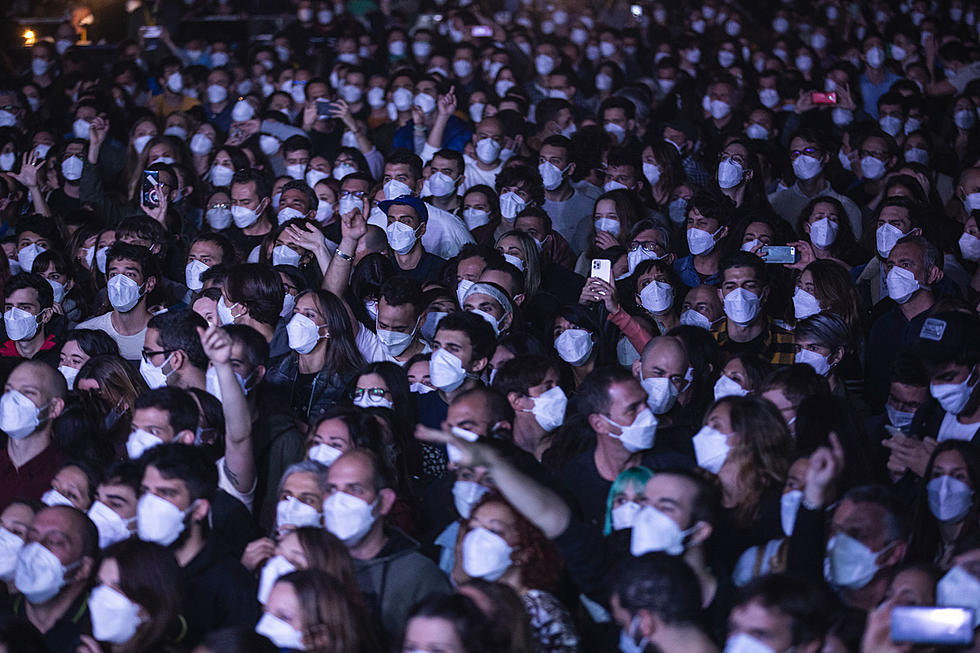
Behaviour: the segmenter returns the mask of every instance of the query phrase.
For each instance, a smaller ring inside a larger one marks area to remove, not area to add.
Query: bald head
[[[980,167],[966,168],[961,174],[959,181],[959,186],[960,198],[963,199],[969,194],[980,192]]]
[[[684,377],[689,367],[689,360],[686,350],[679,339],[669,336],[660,336],[649,341],[643,351],[640,359],[634,362],[633,371],[638,378],[665,377]]]
[[[5,391],[15,390],[31,401],[38,410],[34,430],[26,434],[21,437],[34,437],[50,432],[52,420],[60,415],[64,408],[67,391],[66,381],[60,372],[43,363],[32,361],[26,361],[19,364],[9,375],[6,384]]]
[[[54,398],[64,399],[68,391],[64,376],[54,368],[47,364],[31,360],[26,360],[18,365],[11,374],[11,378],[18,373],[32,377],[34,381],[44,392],[47,401]]]

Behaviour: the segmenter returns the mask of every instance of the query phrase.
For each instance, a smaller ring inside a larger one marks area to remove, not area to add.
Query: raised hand
[[[367,229],[367,222],[361,209],[356,208],[346,214],[341,215],[341,224],[342,238],[358,241],[365,236]]]
[[[162,224],[165,222],[169,200],[167,195],[160,185],[154,185],[154,191],[158,199],[157,206],[151,206],[147,205],[141,201],[141,209],[150,217]]]
[[[24,154],[22,158],[22,165],[19,173],[13,176],[17,181],[29,189],[36,189],[39,185],[38,172],[43,165],[44,161],[38,157],[36,152],[33,148],[31,151]]]
[[[455,93],[455,87],[451,86],[448,92],[440,97],[437,104],[438,113],[440,117],[447,117],[452,115],[456,111],[458,103]]]
[[[98,147],[103,144],[107,136],[110,126],[109,120],[101,116],[96,116],[90,124],[89,137],[89,145]]]
[[[224,365],[230,362],[232,346],[232,339],[223,329],[217,326],[211,326],[206,329],[198,327],[198,332],[204,352],[210,361],[216,365]]]
[[[842,473],[844,468],[845,460],[844,452],[836,433],[831,433],[829,437],[830,447],[819,447],[811,456],[807,472],[804,493],[804,497],[807,504],[813,506],[825,506],[829,503],[831,490]]]

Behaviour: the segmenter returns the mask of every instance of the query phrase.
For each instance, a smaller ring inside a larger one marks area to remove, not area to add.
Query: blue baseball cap
[[[381,210],[387,215],[390,207],[397,205],[404,205],[412,207],[419,216],[422,222],[426,222],[428,218],[428,212],[425,204],[420,198],[410,195],[403,195],[394,199],[381,201],[378,205]]]

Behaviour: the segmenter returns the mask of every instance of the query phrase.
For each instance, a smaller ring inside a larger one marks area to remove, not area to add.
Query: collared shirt
[[[747,352],[756,354],[769,361],[774,365],[789,365],[795,362],[795,353],[794,338],[792,333],[774,324],[770,318],[766,318],[766,326],[761,334],[752,340],[744,343],[731,340],[727,330],[727,317],[723,317],[714,327],[712,332],[721,349],[730,356],[738,353]]]
[[[693,255],[690,254],[682,258],[677,259],[674,264],[674,271],[683,284],[691,288],[701,285],[720,286],[720,278],[717,273],[703,278],[701,274],[695,268]]]
[[[63,462],[62,456],[52,443],[43,450],[18,468],[14,464],[6,447],[0,448],[0,506],[5,506],[16,498],[40,499],[41,495],[49,489],[51,481]]]

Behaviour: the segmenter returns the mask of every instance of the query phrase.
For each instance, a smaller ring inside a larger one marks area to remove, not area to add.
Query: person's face
[[[479,279],[481,274],[486,266],[486,263],[482,256],[473,256],[460,261],[457,267],[457,283],[463,279],[475,282]]]
[[[26,539],[29,530],[34,520],[34,513],[29,506],[22,503],[12,503],[0,513],[0,525],[4,528],[22,539]]]
[[[479,310],[489,314],[499,321],[504,317],[505,311],[499,302],[491,296],[479,293],[472,293],[467,296],[463,306],[463,311],[472,311]]]
[[[885,224],[889,224],[899,229],[903,234],[907,234],[912,228],[911,220],[907,209],[897,206],[887,206],[882,209],[879,215],[877,222],[876,227],[880,227]]]
[[[98,486],[96,493],[96,499],[106,505],[124,519],[128,520],[136,517],[137,513],[138,498],[136,493],[133,488],[128,485],[120,484],[103,483]]]
[[[721,296],[724,297],[737,289],[742,288],[761,298],[764,294],[766,289],[757,278],[755,270],[750,267],[736,267],[725,270],[721,290]]]
[[[897,573],[885,592],[884,601],[894,599],[897,605],[906,606],[931,606],[935,604],[935,583],[930,574],[921,569],[911,568]]]
[[[489,435],[493,426],[488,405],[484,398],[476,396],[467,396],[453,401],[448,408],[445,424],[446,428],[458,427],[485,437]]]
[[[17,308],[25,311],[35,316],[41,313],[37,290],[33,288],[22,288],[12,292],[4,301],[4,311],[8,311],[12,308]]]
[[[288,582],[280,581],[275,583],[268,597],[263,611],[284,621],[301,633],[305,630],[302,616],[303,610],[294,586]]]
[[[916,243],[899,243],[894,246],[888,256],[886,263],[886,269],[889,273],[893,267],[897,266],[903,268],[912,272],[916,279],[920,284],[927,285],[931,283],[931,270],[927,269],[924,262],[921,249]]]
[[[673,343],[666,341],[659,341],[640,358],[640,369],[642,378],[668,378],[678,391],[685,389],[687,382],[685,378],[688,368],[688,361],[681,348]]]
[[[310,151],[303,149],[298,149],[287,152],[284,158],[287,165],[298,165],[307,166],[310,158]]]
[[[734,100],[734,90],[728,83],[718,83],[711,86],[708,93],[711,100],[721,100],[732,106]]]
[[[355,389],[355,396],[363,395],[376,396],[382,396],[389,401],[393,401],[394,397],[383,377],[375,373],[370,373],[359,376],[356,382]]]
[[[353,455],[340,458],[330,466],[328,474],[328,496],[338,491],[360,499],[369,504],[373,503],[377,497],[372,481],[372,472],[369,464],[359,456]]]
[[[768,224],[764,222],[752,222],[747,225],[743,238],[742,244],[755,240],[759,241],[766,245],[773,243],[773,234],[772,227]]]
[[[844,533],[862,543],[873,551],[881,551],[887,544],[887,536],[884,524],[886,517],[885,509],[881,505],[870,503],[859,503],[846,498],[839,505],[832,518],[830,534],[832,536],[838,533]]]
[[[306,214],[310,209],[308,203],[308,199],[305,193],[299,189],[292,188],[282,192],[280,203],[280,210],[287,207],[293,208],[301,213]]]
[[[722,304],[715,289],[707,286],[699,286],[690,290],[687,294],[682,304],[682,311],[693,310],[700,313],[709,319],[712,323],[718,320],[722,315]]]
[[[785,494],[789,492],[798,490],[802,491],[805,487],[806,474],[809,467],[809,458],[799,458],[792,463],[787,473],[787,477],[783,492]]]
[[[520,535],[517,529],[517,518],[512,509],[504,503],[496,502],[488,502],[481,505],[473,511],[468,524],[469,529],[480,527],[490,531],[504,539],[509,546],[516,548],[521,544]]]
[[[498,251],[502,254],[508,254],[516,257],[526,264],[526,258],[523,247],[518,238],[514,236],[506,236],[500,240],[497,246]]]
[[[349,429],[342,419],[338,418],[333,418],[324,421],[318,426],[314,434],[313,441],[314,444],[325,444],[343,452],[353,447],[350,436]]]
[[[192,310],[202,317],[210,324],[217,324],[218,320],[217,315],[217,302],[214,300],[207,297],[202,297],[193,303]]]
[[[407,377],[410,384],[415,383],[422,383],[432,388],[430,377],[430,370],[428,361],[417,361],[408,368],[407,373]]]
[[[27,533],[27,543],[39,542],[59,559],[63,566],[67,566],[82,558],[82,536],[77,527],[76,521],[64,509],[48,508],[38,512]]]
[[[606,181],[616,181],[626,186],[627,188],[632,189],[637,185],[637,180],[636,171],[634,167],[630,165],[624,165],[622,166],[610,166],[605,169]],[[613,202],[610,200],[603,200],[603,202]]]
[[[430,163],[430,167],[433,173],[440,172],[455,180],[459,177],[461,171],[458,162],[453,159],[435,155]]]
[[[222,251],[216,242],[208,241],[197,241],[191,247],[187,259],[187,263],[197,260],[210,267],[222,262]]]
[[[719,224],[718,220],[704,216],[696,207],[692,207],[688,213],[686,220],[686,227],[688,230],[696,228],[709,233],[714,234],[719,231]],[[717,234],[720,236],[724,234]]]
[[[544,221],[541,217],[532,215],[518,217],[515,222],[515,229],[525,233],[541,243],[549,234],[545,232],[545,225]],[[517,238],[507,237],[502,240],[512,240],[517,241]]]
[[[604,110],[602,117],[604,125],[609,124],[614,124],[628,131],[633,127],[633,121],[629,120],[624,109],[617,107],[611,107]]]
[[[930,395],[928,386],[917,386],[895,381],[890,384],[887,403],[897,410],[907,412],[914,413],[924,403],[928,400]],[[969,372],[969,368],[965,368],[964,379]]]
[[[644,504],[654,507],[675,522],[680,529],[687,530],[693,525],[694,502],[697,494],[697,487],[691,480],[668,473],[654,475],[647,483],[643,491]]]
[[[449,620],[437,617],[425,617],[419,616],[411,619],[406,628],[402,650],[437,651],[441,653],[465,653],[465,648],[453,625]]]
[[[157,408],[140,408],[133,411],[132,426],[133,430],[140,429],[146,431],[159,438],[165,443],[173,441],[175,436],[168,412]]]
[[[34,232],[29,231],[25,231],[18,237],[17,244],[17,250],[18,252],[24,248],[34,244],[46,250],[51,248],[51,242],[46,238]]]
[[[389,163],[385,165],[384,169],[383,184],[393,179],[402,182],[414,190],[418,180],[413,174],[411,168],[408,163],[402,164]]]
[[[774,651],[787,651],[793,644],[793,625],[790,617],[778,610],[763,605],[757,601],[750,601],[749,603],[734,607],[729,617],[728,630],[729,637],[740,633],[749,635],[770,647]]]
[[[401,204],[396,204],[389,207],[387,214],[388,224],[390,225],[396,222],[400,222],[407,225],[417,231],[422,223],[421,218],[412,206]]]
[[[51,487],[70,500],[74,507],[84,512],[91,506],[90,490],[88,479],[84,472],[79,468],[74,466],[67,466],[58,471],[51,482]]]
[[[389,304],[385,298],[381,297],[378,303],[378,314],[377,325],[379,329],[401,333],[410,333],[415,330],[420,318],[413,305],[409,303],[396,305]]]
[[[946,450],[937,455],[934,461],[931,478],[936,478],[942,476],[949,476],[965,484],[973,489],[973,482],[970,477],[966,463],[961,452],[954,450]]]
[[[767,400],[777,408],[792,431],[795,425],[795,420],[798,406],[789,400],[780,388],[774,388],[763,393],[763,398]]]
[[[553,164],[560,170],[565,170],[569,163],[569,152],[564,148],[553,145],[542,145],[539,156],[539,163],[548,162]]]
[[[481,361],[473,359],[474,353],[469,337],[465,332],[442,329],[438,329],[433,342],[433,351],[443,348],[461,360],[464,369],[471,371],[478,371],[475,366]]]
[[[306,553],[303,548],[298,535],[294,532],[288,532],[280,537],[276,547],[276,554],[281,555],[298,569],[307,569],[309,565]]]
[[[725,365],[722,371],[723,374],[736,382],[744,389],[751,390],[750,381],[741,359],[733,358]]]
[[[255,181],[246,183],[233,184],[231,191],[231,204],[234,206],[240,206],[254,210],[260,214],[269,198],[259,198]]]
[[[636,379],[631,379],[627,381],[612,383],[609,389],[610,407],[607,417],[617,424],[624,426],[632,425],[639,413],[646,409],[646,393]]]
[[[279,497],[279,502],[292,497],[320,512],[324,496],[317,483],[316,476],[311,472],[294,472],[287,477],[283,483],[282,491]]]
[[[49,392],[45,388],[42,380],[37,378],[39,376],[24,366],[18,366],[9,376],[3,391],[16,390],[27,397],[39,408],[47,404],[50,400]]]

